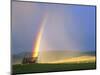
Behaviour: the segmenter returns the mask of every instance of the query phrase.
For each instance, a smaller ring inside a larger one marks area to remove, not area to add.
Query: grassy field
[[[83,70],[87,69],[85,70],[94,69],[96,68],[96,64],[93,62],[89,62],[91,63],[74,63],[60,64],[37,64],[39,63],[31,64],[21,64],[23,65],[19,64],[15,65],[12,66],[12,70],[14,75],[17,74],[31,73],[35,73],[46,72],[51,72],[64,71],[68,71],[79,70]]]

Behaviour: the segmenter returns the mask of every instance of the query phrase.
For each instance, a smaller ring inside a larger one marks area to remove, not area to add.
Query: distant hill
[[[56,50],[52,51],[45,50],[40,52],[39,51],[38,62],[46,62],[53,61],[57,60],[57,61],[62,59],[66,59],[66,57],[76,57],[85,55],[94,56],[95,56],[96,52],[95,51],[91,51],[85,52],[87,51],[82,52],[73,50],[64,50],[66,51],[62,50],[63,51],[59,50],[60,51]],[[26,56],[30,56],[33,54],[30,52],[20,52],[22,53],[13,54],[12,57],[12,64],[21,64],[24,57]]]
[[[51,50],[47,51],[49,50],[46,50],[39,52],[38,61],[40,63],[45,63],[58,61],[63,59],[76,57],[85,56],[95,56],[95,51],[86,51],[82,52],[84,51],[72,50],[56,50],[52,51],[54,50],[50,51]]]

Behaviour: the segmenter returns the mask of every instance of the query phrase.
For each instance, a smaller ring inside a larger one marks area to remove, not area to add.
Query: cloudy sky
[[[45,49],[46,50],[72,50],[89,51],[95,51],[95,12],[95,6],[84,6],[76,5],[52,4],[40,3],[22,2],[17,2],[13,1],[12,4],[12,53],[17,53],[29,51],[30,53],[34,47],[38,33],[39,29],[40,31],[42,24],[44,29],[43,31],[41,40],[40,49],[41,50]],[[45,23],[43,23],[43,22],[45,18]]]

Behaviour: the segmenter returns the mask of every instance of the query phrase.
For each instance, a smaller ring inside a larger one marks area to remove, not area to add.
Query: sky
[[[43,31],[39,50],[41,51],[45,49],[46,50],[51,50],[49,51],[56,50],[71,50],[88,51],[95,51],[96,47],[95,46],[95,38],[96,40],[95,31],[95,10],[96,10],[95,6],[74,5],[62,4],[53,4],[41,3],[23,2],[19,2],[13,1],[12,4],[12,39],[11,37],[12,43],[12,53],[29,52],[33,51],[32,50],[35,46],[36,40],[38,33],[42,26],[43,24]],[[45,23],[42,22],[45,20]]]

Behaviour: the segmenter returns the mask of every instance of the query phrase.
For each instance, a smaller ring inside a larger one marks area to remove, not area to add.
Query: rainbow
[[[35,46],[32,50],[32,57],[34,58],[38,57],[39,51],[41,40],[43,33],[46,22],[47,18],[47,14],[45,14],[45,16],[43,18],[41,24],[40,22],[40,27],[37,37],[35,44]]]

